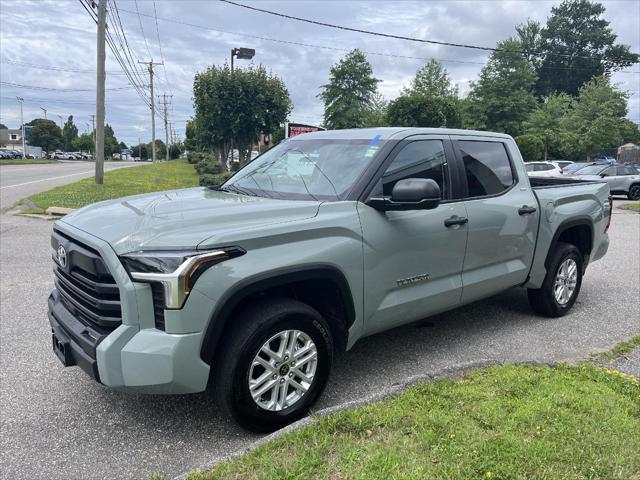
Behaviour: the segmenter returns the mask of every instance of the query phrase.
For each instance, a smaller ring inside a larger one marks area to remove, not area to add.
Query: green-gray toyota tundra
[[[330,373],[333,351],[350,349],[358,339],[515,288],[526,287],[533,311],[556,318],[569,312],[576,300],[587,265],[605,255],[609,242],[607,232],[612,214],[608,186],[604,183],[566,179],[528,179],[517,145],[509,135],[451,129],[383,128],[318,132],[292,137],[262,154],[219,187],[167,191],[102,202],[79,210],[54,223],[52,238],[55,288],[48,299],[53,349],[65,366],[77,365],[103,385],[128,392],[169,394],[199,392],[211,385],[222,409],[245,427],[259,432],[276,429],[307,413],[322,392]]]

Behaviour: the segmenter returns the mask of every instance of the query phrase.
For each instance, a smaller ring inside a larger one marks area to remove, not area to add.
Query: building
[[[22,152],[23,146],[21,129],[0,129],[0,148],[5,149],[14,150]],[[26,155],[28,155],[37,158],[44,157],[42,148],[29,145],[25,141]],[[25,138],[28,140],[28,133]]]

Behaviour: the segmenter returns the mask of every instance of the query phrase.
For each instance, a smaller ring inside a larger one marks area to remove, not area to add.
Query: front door
[[[370,197],[389,196],[396,182],[406,178],[429,178],[435,180],[441,188],[443,201],[437,208],[430,210],[380,212],[362,203],[357,204],[363,232],[364,262],[365,332],[369,334],[423,318],[428,315],[454,307],[460,303],[462,285],[461,274],[467,238],[467,227],[464,223],[445,226],[445,220],[453,218],[466,219],[464,202],[450,202],[452,196],[449,164],[445,149],[451,152],[448,137],[421,137],[411,140],[400,148],[384,171]]]

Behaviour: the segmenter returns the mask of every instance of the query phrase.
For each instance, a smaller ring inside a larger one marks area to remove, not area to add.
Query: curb
[[[468,371],[504,363],[500,360],[482,359],[476,361],[463,363],[454,367],[448,367],[427,372],[423,374],[411,376],[402,381],[383,389],[379,392],[359,399],[324,408],[314,412],[310,415],[282,428],[255,441],[245,448],[216,460],[194,468],[189,472],[173,477],[172,480],[186,480],[189,474],[199,470],[204,472],[221,463],[233,460],[245,454],[290,432],[297,430],[313,423],[317,417],[329,415],[338,412],[357,408],[372,403],[377,403],[391,396],[399,394],[418,382],[429,381],[446,378],[453,378]],[[512,364],[537,364],[551,365],[550,363],[538,362],[508,362]]]

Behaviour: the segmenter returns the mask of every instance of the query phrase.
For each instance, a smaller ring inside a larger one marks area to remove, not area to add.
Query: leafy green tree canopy
[[[32,127],[29,130],[28,144],[35,146],[38,146],[44,149],[48,153],[53,150],[63,147],[62,131],[54,121],[40,118],[39,119],[35,119],[25,125]]]
[[[8,127],[4,124],[0,123],[0,129],[8,129]]]
[[[415,94],[409,95],[403,95],[390,102],[387,113],[389,124],[393,126],[418,127],[442,127],[457,128],[461,126],[461,119],[458,99],[451,97],[437,97],[429,95]]]
[[[539,161],[542,157],[544,146],[543,140],[539,137],[534,135],[524,134],[526,135],[521,135],[514,138],[525,161]]]
[[[187,133],[189,149],[195,145],[218,151],[219,157],[224,160],[228,159],[231,143],[241,148],[241,156],[247,158],[252,145],[256,143],[261,132],[266,134],[271,133],[284,121],[291,110],[292,106],[288,91],[282,80],[269,72],[263,66],[237,69],[233,72],[225,65],[221,67],[213,66],[195,75],[194,86],[194,96],[195,118],[187,125]]]
[[[498,50],[492,53],[488,62],[481,70],[479,81],[471,83],[471,90],[466,102],[466,109],[465,116],[467,127],[504,132],[514,136],[521,134],[523,122],[536,107],[537,102],[533,90],[537,77],[533,67],[522,55],[522,46],[520,42],[511,38],[497,44]]]
[[[595,76],[605,75],[638,62],[639,56],[631,52],[628,46],[615,43],[617,36],[610,27],[608,21],[602,18],[605,8],[603,4],[586,0],[565,0],[559,5],[553,7],[545,27],[541,30],[537,45],[540,55],[538,70],[539,79],[537,88],[539,95],[546,95],[553,92],[565,92],[573,96],[577,95],[581,86]]]
[[[557,150],[560,145],[563,133],[562,128],[562,121],[570,108],[572,100],[566,93],[552,94],[545,98],[536,110],[533,111],[525,122],[524,127],[527,134],[534,135],[542,140],[543,144],[544,161],[548,159],[549,150]]]
[[[457,97],[458,93],[458,89],[456,85],[452,83],[447,71],[439,61],[431,59],[428,63],[419,69],[416,74],[409,87],[404,89],[402,93],[404,95],[418,94],[436,97]]]
[[[377,91],[377,85],[380,81],[373,76],[373,70],[364,53],[358,49],[354,49],[330,68],[329,82],[321,87],[321,93],[317,96],[324,102],[324,125],[329,129],[361,128],[365,125],[367,114],[373,106]]]
[[[91,135],[86,133],[83,133],[76,138],[73,143],[73,149],[83,152],[89,152],[94,150],[94,144],[93,139]]]
[[[68,152],[73,150],[74,142],[78,136],[78,128],[74,125],[73,120],[73,116],[69,114],[69,116],[63,127],[62,131],[62,135],[64,144],[64,150]]]

